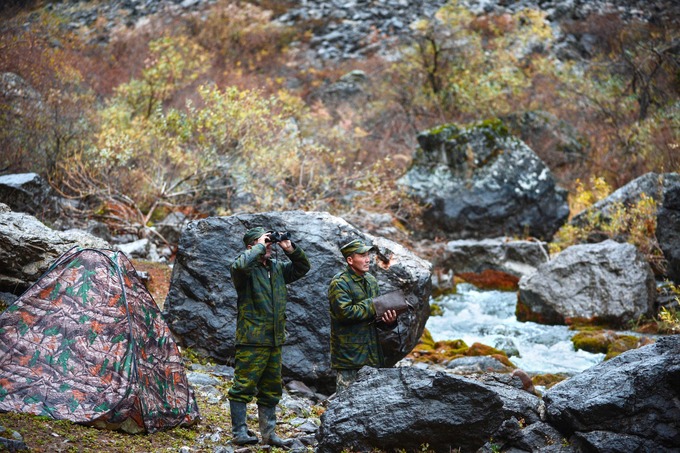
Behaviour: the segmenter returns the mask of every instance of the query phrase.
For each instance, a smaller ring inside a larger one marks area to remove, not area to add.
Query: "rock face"
[[[32,214],[39,214],[54,209],[54,203],[52,200],[52,190],[45,180],[35,173],[24,173],[22,174],[16,174],[0,176],[0,203],[6,203],[14,212],[22,212]]]
[[[74,246],[101,248],[110,248],[109,244],[105,241],[82,231],[74,230],[61,232],[52,230],[30,215],[12,212],[6,205],[0,204],[0,291],[20,294],[38,279],[49,267],[52,262],[62,254]]]
[[[448,125],[421,133],[418,137],[420,148],[416,153],[411,168],[398,182],[411,193],[431,207],[424,212],[425,222],[431,236],[442,235],[452,239],[485,238],[509,235],[528,235],[548,241],[566,220],[569,213],[566,191],[556,186],[555,180],[550,171],[534,152],[518,139],[509,135],[506,128],[497,121],[491,121],[466,129]]]
[[[293,241],[305,250],[312,266],[310,272],[300,280],[288,286],[287,339],[283,349],[283,373],[285,378],[299,380],[329,389],[334,388],[334,374],[330,368],[330,320],[327,291],[331,277],[346,266],[338,247],[352,239],[363,238],[378,246],[390,262],[384,263],[377,259],[371,266],[371,271],[378,279],[382,292],[398,288],[416,296],[418,304],[413,311],[401,315],[397,327],[381,338],[388,362],[392,365],[405,356],[419,341],[429,314],[429,300],[431,289],[430,264],[414,255],[400,245],[385,239],[362,234],[345,221],[327,213],[294,211],[239,215],[219,218],[215,217],[191,222],[182,232],[164,313],[167,322],[182,344],[223,363],[232,363],[234,352],[234,337],[237,308],[236,297],[229,271],[230,264],[243,249],[242,236],[249,227],[259,226],[278,231],[290,231]],[[286,259],[285,254],[279,250],[278,259]]]
[[[475,451],[489,439],[505,420],[513,417],[526,419],[528,424],[537,421],[540,402],[539,398],[515,387],[498,383],[486,383],[463,377],[409,367],[389,369],[373,369],[366,367],[360,371],[358,380],[346,390],[334,396],[321,418],[321,425],[317,434],[319,453],[326,453],[346,451],[370,451],[375,448],[385,451],[394,451],[402,449],[409,451],[419,451],[425,443],[433,451]]]
[[[656,237],[663,252],[667,263],[666,275],[677,284],[680,284],[680,175],[674,174],[679,178],[675,184],[665,187],[664,192],[663,202],[657,213],[657,222]]]
[[[449,241],[444,251],[433,264],[436,267],[442,267],[446,269],[452,269],[456,274],[467,273],[479,273],[489,270],[493,270],[509,274],[518,278],[533,273],[539,265],[547,262],[549,257],[546,244],[538,241],[516,240],[509,238],[495,238],[479,240],[463,240]]]
[[[585,244],[568,247],[552,260],[540,266],[534,274],[519,280],[520,289],[517,316],[519,320],[529,320],[547,324],[568,324],[575,320],[604,321],[619,326],[642,315],[650,314],[653,310],[656,294],[654,277],[650,267],[644,258],[632,244],[621,244],[611,240],[607,240],[597,244]]]
[[[556,385],[544,394],[547,421],[567,435],[573,435],[572,442],[580,451],[646,451],[665,452],[678,451],[680,446],[680,335],[662,338],[655,344],[629,351]]]

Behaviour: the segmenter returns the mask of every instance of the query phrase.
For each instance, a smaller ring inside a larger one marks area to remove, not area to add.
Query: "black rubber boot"
[[[247,429],[246,420],[246,411],[247,407],[245,403],[230,400],[230,406],[232,425],[233,444],[238,445],[249,445],[258,443],[258,439],[253,432]]]
[[[262,443],[268,445],[286,448],[290,448],[294,442],[292,439],[284,440],[279,437],[275,434],[276,418],[276,407],[270,407],[258,405],[258,412],[260,432],[262,437]]]

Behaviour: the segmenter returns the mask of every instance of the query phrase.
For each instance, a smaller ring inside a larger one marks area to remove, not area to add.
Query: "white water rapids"
[[[570,339],[577,331],[571,331],[565,326],[544,325],[531,322],[519,322],[515,316],[515,308],[517,300],[516,292],[509,292],[480,290],[470,284],[457,284],[457,294],[447,295],[432,301],[443,309],[443,316],[431,316],[425,325],[435,341],[462,339],[469,346],[476,342],[495,347],[497,341],[512,340],[521,357],[512,356],[508,358],[513,364],[529,373],[537,374],[552,373],[562,373],[573,375],[599,363],[603,360],[605,354],[593,354],[581,350],[575,351]]]

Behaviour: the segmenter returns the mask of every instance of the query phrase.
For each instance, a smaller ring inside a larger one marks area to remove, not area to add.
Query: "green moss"
[[[443,135],[442,139],[446,140],[450,139],[451,136],[459,134],[461,130],[457,125],[450,123],[446,124],[443,124],[439,126],[434,127],[426,131],[427,134],[432,136]]]
[[[498,138],[507,138],[510,134],[509,130],[500,119],[496,118],[491,118],[478,123],[477,127],[481,129],[485,129],[489,131],[488,133],[493,133],[493,136],[489,135],[486,135],[488,139],[495,141]]]
[[[594,331],[592,332],[580,332],[572,337],[572,342],[576,350],[583,350],[592,353],[607,353],[608,348],[612,338],[609,332],[603,331]]]
[[[486,356],[501,355],[507,357],[506,353],[498,349],[494,348],[490,346],[479,343],[473,343],[466,354],[468,356]]]
[[[577,350],[581,349],[593,353],[599,353],[606,354],[605,360],[612,358],[626,351],[641,347],[654,341],[647,337],[639,337],[631,335],[620,335],[608,330],[602,330],[588,331],[580,331],[572,338],[572,342]]]
[[[631,335],[618,335],[609,345],[606,352],[605,360],[608,360],[621,354],[622,353],[632,349],[636,349],[647,344],[650,344],[654,341],[646,337],[638,337]]]
[[[454,340],[443,340],[436,343],[434,347],[437,351],[443,351],[447,355],[453,355],[466,354],[469,348],[467,344],[461,339]]]
[[[444,311],[440,305],[436,303],[430,303],[430,316],[442,316]]]
[[[434,349],[435,345],[435,343],[431,334],[427,328],[425,328],[422,335],[418,346],[419,346],[430,349]]]

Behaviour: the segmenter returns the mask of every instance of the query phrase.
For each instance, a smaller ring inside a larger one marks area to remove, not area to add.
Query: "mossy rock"
[[[632,335],[620,335],[608,330],[598,330],[596,331],[582,331],[578,333],[572,338],[572,342],[577,350],[581,349],[588,352],[605,354],[605,360],[615,357],[623,352],[653,343],[653,340],[647,337],[639,337]]]
[[[535,385],[542,386],[548,389],[560,382],[561,382],[569,378],[569,375],[559,373],[555,374],[551,373],[546,373],[533,376],[532,381]]]
[[[468,350],[466,354],[468,356],[486,356],[501,355],[507,357],[507,355],[502,351],[493,347],[476,342],[471,345]]]
[[[435,343],[432,339],[431,335],[426,328],[420,342],[409,355],[411,359],[417,362],[434,363],[441,363],[456,358],[464,356],[468,350],[468,347],[463,340],[447,340],[439,341]]]
[[[431,334],[427,328],[423,329],[423,333],[417,346],[418,348],[425,349],[434,350],[435,346],[435,343]]]
[[[599,330],[597,331],[586,331],[578,333],[572,337],[572,342],[576,350],[584,350],[584,351],[597,354],[598,353],[606,354],[608,350],[609,345],[613,339],[612,332]]]
[[[654,340],[647,337],[638,337],[631,335],[620,335],[612,341],[610,343],[604,360],[608,360],[621,354],[622,353],[632,349],[636,349],[643,346],[654,343]]]
[[[438,363],[444,360],[449,360],[466,355],[468,348],[467,344],[462,340],[459,339],[455,340],[445,340],[435,343],[435,350],[437,362]]]

